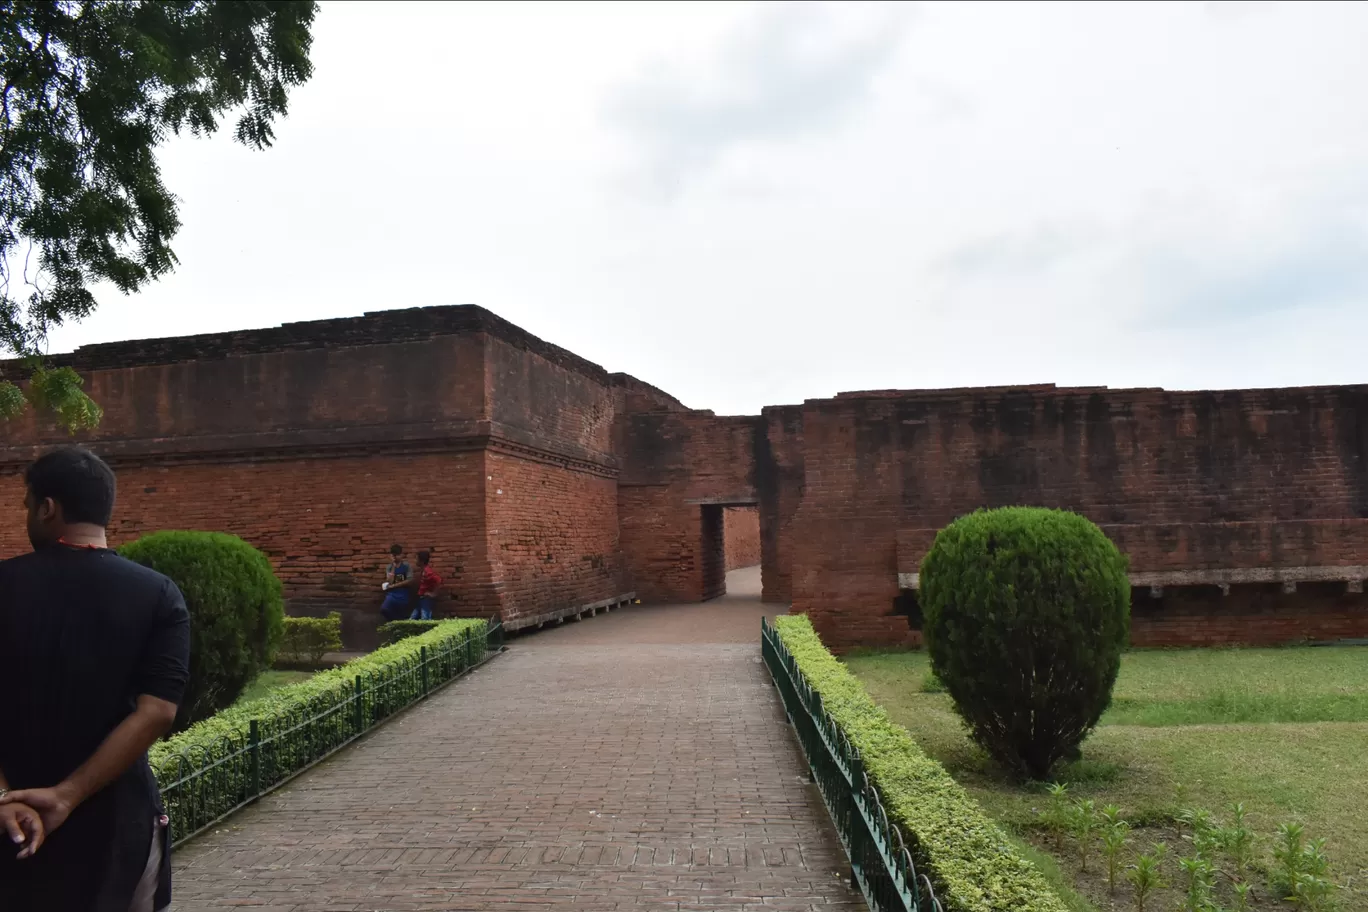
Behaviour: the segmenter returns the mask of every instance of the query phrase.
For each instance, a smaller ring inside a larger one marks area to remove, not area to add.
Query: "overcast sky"
[[[315,78],[296,92],[272,150],[251,152],[229,138],[179,139],[162,150],[166,182],[182,200],[178,271],[131,299],[105,292],[98,315],[54,335],[54,352],[92,342],[226,330],[421,305],[475,303],[594,361],[661,386],[691,406],[735,414],[848,390],[1032,383],[1209,388],[1364,382],[1368,310],[1368,5],[1307,3],[790,5],[324,3],[316,23]]]

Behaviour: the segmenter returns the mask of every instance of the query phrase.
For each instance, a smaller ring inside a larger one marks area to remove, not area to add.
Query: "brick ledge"
[[[557,621],[561,621],[568,617],[578,617],[587,614],[594,616],[599,610],[610,611],[614,608],[629,604],[638,597],[634,591],[611,598],[579,606],[553,610],[529,616],[510,619],[503,622],[504,629],[514,631]]]

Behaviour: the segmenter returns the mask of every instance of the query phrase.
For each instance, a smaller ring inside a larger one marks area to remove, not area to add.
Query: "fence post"
[[[420,653],[421,676],[422,688],[422,692],[426,695],[429,691],[429,676],[428,659],[426,646],[420,646]]]
[[[364,702],[362,681],[360,675],[356,675],[354,681],[355,706],[354,711],[354,720],[355,734],[360,735],[364,729]]]
[[[249,723],[250,770],[252,787],[252,798],[261,795],[261,766],[259,721],[253,718]]]

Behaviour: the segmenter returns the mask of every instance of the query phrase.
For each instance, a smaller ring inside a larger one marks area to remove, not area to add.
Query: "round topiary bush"
[[[282,587],[265,555],[238,537],[219,533],[166,530],[145,537],[119,548],[120,555],[164,574],[177,584],[185,599],[191,621],[190,680],[175,724],[178,731],[231,705],[249,683],[270,666],[281,643],[284,629]]]
[[[1126,559],[1097,526],[1078,514],[1038,508],[1012,507],[967,514],[939,532],[921,567],[919,596],[924,618],[923,632],[934,672],[951,696],[972,737],[994,759],[1022,778],[1044,780],[1059,760],[1073,757],[1108,705],[1128,637],[1130,592]]]

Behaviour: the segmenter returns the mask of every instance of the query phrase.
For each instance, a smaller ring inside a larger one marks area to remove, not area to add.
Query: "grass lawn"
[[[1271,852],[1271,838],[1279,822],[1302,822],[1309,838],[1325,837],[1335,880],[1347,888],[1338,894],[1338,908],[1368,912],[1368,648],[1289,648],[1250,650],[1140,650],[1125,654],[1111,707],[1083,748],[1083,758],[1060,773],[1073,796],[1118,805],[1137,828],[1132,841],[1144,849],[1155,840],[1170,841],[1169,877],[1178,880],[1174,856],[1190,853],[1176,840],[1173,817],[1180,807],[1205,808],[1221,817],[1232,802],[1244,802],[1265,859]],[[845,661],[883,707],[998,819],[1040,849],[1050,845],[1038,828],[1036,811],[1047,804],[1043,791],[1013,784],[968,740],[946,694],[927,692],[929,661],[924,652],[851,655]],[[1077,908],[1112,908],[1104,882],[1078,876],[1071,852],[1056,859],[1094,905],[1079,899]],[[1171,908],[1177,892],[1146,904],[1152,910]],[[1128,895],[1118,890],[1115,909],[1135,908]]]
[[[263,697],[279,687],[295,683],[312,677],[316,672],[308,671],[295,671],[267,670],[261,674],[250,684],[244,690],[237,702],[245,702]]]

